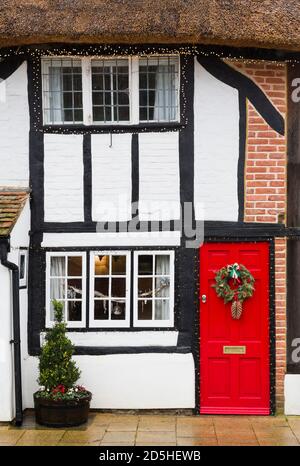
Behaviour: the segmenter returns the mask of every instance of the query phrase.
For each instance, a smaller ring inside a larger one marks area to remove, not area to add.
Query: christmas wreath
[[[255,279],[246,267],[241,264],[235,263],[223,267],[216,272],[215,279],[216,283],[211,286],[215,288],[217,296],[224,299],[225,304],[232,302],[231,309],[231,314],[234,319],[240,319],[243,309],[242,304],[245,299],[252,297],[255,289],[254,287]]]

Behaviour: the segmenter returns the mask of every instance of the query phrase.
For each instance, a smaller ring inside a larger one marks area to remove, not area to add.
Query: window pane
[[[82,297],[82,280],[80,279],[68,279],[67,282],[67,298],[70,299],[81,299]]]
[[[162,277],[160,278],[156,278],[155,281],[155,296],[158,297],[169,297],[170,289],[170,281],[168,277]]]
[[[21,254],[20,257],[19,275],[20,280],[25,278],[25,274],[26,268],[25,269],[26,260],[26,256],[23,254]]]
[[[138,274],[141,275],[152,275],[153,273],[153,256],[151,255],[139,255],[138,258]]]
[[[68,301],[68,317],[67,315],[68,321],[81,321],[82,317],[82,303],[79,301]]]
[[[82,122],[83,120],[83,111],[81,110],[76,110],[75,108],[74,113],[74,121],[78,123]]]
[[[98,255],[100,256],[95,256],[95,275],[109,275],[110,271],[110,263],[109,259],[110,259],[108,255],[103,255],[105,256]]]
[[[82,257],[80,256],[69,256],[68,259],[68,276],[82,276]]]
[[[152,320],[152,300],[139,300],[138,303],[138,320]]]
[[[170,317],[169,300],[161,299],[163,300],[155,300],[155,320],[169,320]]]
[[[126,279],[124,278],[112,278],[111,287],[111,295],[114,297],[125,297],[126,293]]]
[[[114,320],[125,320],[125,303],[121,302],[114,302],[113,300],[112,304],[111,319]]]
[[[138,281],[138,296],[140,297],[144,297],[151,298],[153,294],[153,289],[152,291],[153,283],[152,278],[139,278]]]
[[[156,255],[155,266],[155,274],[158,275],[168,275],[170,272],[170,256],[168,255]]]
[[[97,320],[108,320],[109,316],[109,302],[106,300],[98,300],[94,302],[94,319]]]
[[[109,278],[96,278],[94,284],[95,282],[95,284],[94,296],[97,298],[104,297],[108,297],[109,293]]]
[[[51,278],[50,281],[50,299],[51,301],[54,299],[58,300],[66,298],[65,297],[65,281],[62,277],[62,279],[58,278]]]
[[[57,257],[53,256],[55,257],[51,257],[50,262],[50,275],[53,276],[64,276],[66,275],[65,264],[65,257],[61,256]]]
[[[125,275],[126,273],[126,256],[116,255],[117,256],[112,256],[112,274],[115,275]]]
[[[93,110],[93,120],[96,121],[104,121],[104,107],[95,107],[94,105]]]
[[[115,121],[129,121],[129,107],[120,106],[117,108],[115,108]]]

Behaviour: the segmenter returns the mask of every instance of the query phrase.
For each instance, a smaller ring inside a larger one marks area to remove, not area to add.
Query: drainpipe
[[[5,267],[12,272],[12,284],[13,306],[13,340],[9,341],[14,345],[14,371],[15,393],[15,418],[14,423],[18,426],[22,425],[23,420],[22,401],[22,391],[21,368],[20,332],[20,315],[19,292],[19,267],[15,264],[7,260],[9,245],[8,238],[2,243],[0,243],[0,263]]]

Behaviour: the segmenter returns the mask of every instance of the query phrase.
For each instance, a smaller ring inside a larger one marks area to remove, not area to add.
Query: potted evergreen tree
[[[55,427],[72,426],[79,425],[87,421],[89,412],[90,402],[92,397],[91,393],[81,386],[76,384],[80,376],[80,371],[72,357],[74,351],[74,347],[69,339],[66,335],[66,324],[63,320],[63,304],[55,299],[53,302],[55,319],[55,325],[50,329],[46,333],[45,343],[42,348],[39,358],[39,375],[38,382],[41,387],[38,391],[34,393],[34,401],[36,420],[39,424]]]

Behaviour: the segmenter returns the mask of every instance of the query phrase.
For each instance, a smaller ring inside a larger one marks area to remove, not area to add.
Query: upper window
[[[140,121],[148,121],[167,122],[176,121],[178,117],[178,60],[170,57],[162,58],[164,57],[148,58],[139,59],[139,109]]]
[[[137,124],[141,122],[175,122],[179,120],[179,56],[151,56],[150,57],[110,58],[42,58],[43,118],[45,124],[111,124]]]
[[[49,124],[78,123],[83,123],[82,79],[82,73],[81,60],[75,59],[63,59],[44,59],[42,70],[43,101],[44,121]]]

